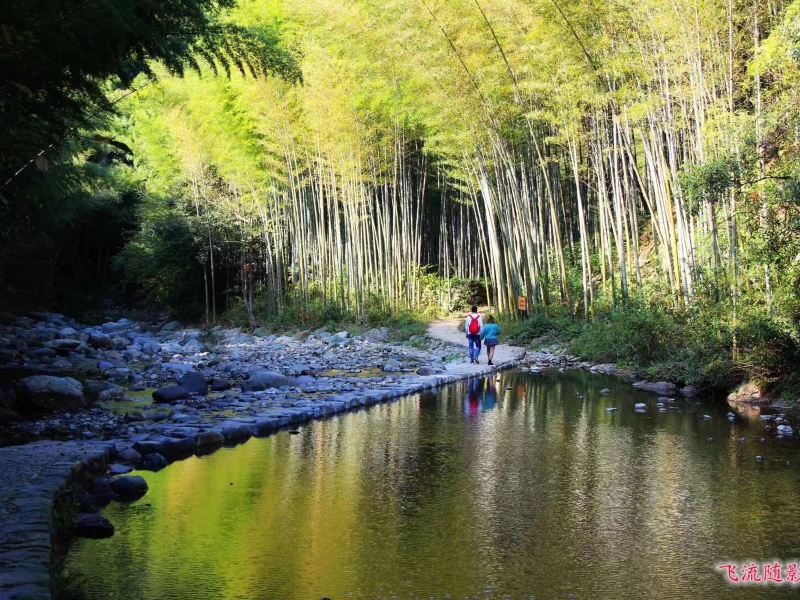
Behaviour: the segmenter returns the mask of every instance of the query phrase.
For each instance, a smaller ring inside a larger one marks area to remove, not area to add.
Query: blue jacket
[[[481,338],[485,340],[490,340],[497,341],[501,333],[501,328],[495,323],[490,323],[485,325],[481,334]]]

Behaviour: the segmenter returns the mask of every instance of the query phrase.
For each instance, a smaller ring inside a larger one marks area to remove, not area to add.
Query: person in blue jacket
[[[488,315],[486,322],[480,334],[487,349],[488,363],[489,365],[493,365],[493,360],[496,348],[499,342],[499,337],[501,333],[501,329],[492,315]]]

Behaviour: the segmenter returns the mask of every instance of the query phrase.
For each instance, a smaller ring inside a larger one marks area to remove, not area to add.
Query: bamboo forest
[[[0,11],[0,473],[29,470],[35,487],[11,486],[0,498],[10,506],[45,480],[58,484],[55,509],[46,509],[54,541],[17,564],[15,530],[0,523],[0,597],[157,598],[194,596],[197,581],[207,598],[436,597],[710,598],[796,592],[798,535],[771,522],[796,520],[800,370],[800,0],[101,0],[92,3],[9,0]],[[229,571],[241,569],[205,542],[253,554],[251,569],[234,585]],[[274,536],[273,523],[284,523],[308,553],[302,556]],[[766,518],[744,533],[736,495]],[[191,519],[196,528],[159,547],[164,528]],[[208,506],[188,498],[199,477],[209,477]],[[555,576],[569,566],[604,574],[588,581]],[[232,530],[217,520],[214,501],[236,509]],[[614,504],[633,493],[654,511]],[[515,515],[489,515],[500,497],[514,507]],[[153,520],[136,512],[149,485]],[[553,522],[567,523],[575,539],[559,539]],[[370,497],[384,498],[388,513],[365,507]],[[673,471],[663,457],[672,452],[686,460]],[[628,567],[608,577],[611,557]],[[468,547],[494,558],[476,563]],[[649,544],[633,522],[659,539]]]

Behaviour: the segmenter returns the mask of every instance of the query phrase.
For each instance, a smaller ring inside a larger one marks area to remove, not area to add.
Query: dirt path
[[[468,345],[466,337],[462,327],[460,318],[453,318],[430,323],[428,330],[428,336],[464,347],[464,353],[463,362],[449,365],[448,372],[459,374],[464,374],[468,372],[474,372],[478,374],[485,373],[515,364],[523,358],[527,351],[523,348],[500,343],[496,348],[493,367],[488,366],[485,347],[482,348],[480,359],[481,364],[475,365],[469,363],[467,349]]]

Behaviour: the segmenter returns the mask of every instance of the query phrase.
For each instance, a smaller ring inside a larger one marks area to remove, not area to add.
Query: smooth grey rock
[[[290,376],[299,376],[311,371],[311,367],[307,364],[303,363],[296,363],[284,368],[285,373]]]
[[[292,378],[288,377],[274,371],[258,370],[250,373],[248,379],[242,383],[242,390],[247,392],[258,391],[262,391],[267,389],[293,385],[296,381]]]
[[[436,372],[432,367],[428,366],[420,366],[416,371],[417,374],[423,376],[427,376],[434,375]]]
[[[133,470],[132,467],[122,464],[117,463],[109,465],[109,474],[114,475],[123,475],[129,473]]]
[[[634,409],[638,411],[643,411],[647,409],[647,404],[645,403],[637,403],[634,405]]]
[[[38,359],[44,359],[54,357],[56,353],[55,349],[48,347],[38,347],[26,352],[26,355],[31,358]]]
[[[662,381],[660,382],[638,381],[633,384],[634,387],[664,396],[673,396],[679,391],[675,383]]]
[[[172,332],[180,329],[181,325],[180,321],[170,321],[161,327],[160,332]]]
[[[390,359],[384,363],[383,370],[385,372],[398,372],[402,370],[402,364],[398,360],[394,359]]]
[[[98,477],[91,483],[90,490],[91,494],[94,496],[96,504],[99,506],[104,506],[116,498],[116,493],[110,488],[110,478],[104,477]]]
[[[111,489],[116,493],[120,500],[125,501],[135,501],[145,495],[148,490],[148,485],[145,479],[140,476],[126,476],[122,477],[117,477],[111,480],[110,485]]]
[[[151,355],[160,353],[162,349],[161,343],[154,341],[149,341],[142,345],[142,351],[147,354]]]
[[[776,431],[779,436],[791,436],[795,433],[791,426],[785,424],[781,424],[777,426]]]
[[[184,352],[184,348],[176,342],[167,342],[161,344],[161,353],[166,355],[181,354]]]
[[[206,394],[208,391],[208,386],[205,377],[199,372],[194,371],[192,372],[188,372],[182,375],[178,380],[179,385],[191,393],[200,394]]]
[[[183,352],[196,353],[205,351],[205,345],[196,338],[192,338],[184,344],[182,348]]]
[[[83,389],[85,398],[91,402],[96,402],[99,398],[101,393],[109,389],[118,388],[122,390],[124,396],[124,389],[106,380],[87,380],[83,382]]]
[[[157,451],[156,453],[160,454],[170,461],[185,458],[194,453],[195,447],[195,437],[186,437],[184,438],[168,438],[159,442]]]
[[[73,521],[74,531],[75,535],[82,537],[96,539],[108,538],[113,536],[115,531],[113,525],[106,519],[102,516],[96,513],[83,513],[76,516]]]
[[[680,393],[685,397],[694,397],[699,391],[694,387],[696,386],[688,385],[680,389]]]
[[[196,444],[198,451],[203,451],[222,446],[224,444],[225,440],[224,436],[220,433],[216,431],[206,431],[200,433],[197,435]]]
[[[112,338],[113,349],[118,350],[124,350],[130,345],[130,341],[126,337],[122,336],[116,336]]]
[[[86,345],[79,340],[68,338],[60,338],[62,339],[57,339],[47,342],[47,346],[60,352],[71,351],[76,351],[84,347]]]
[[[378,343],[387,342],[389,335],[388,329],[384,327],[370,329],[364,334],[364,338],[369,342]]]
[[[125,389],[119,386],[114,385],[114,386],[100,392],[98,399],[99,402],[104,402],[121,401],[125,399]]]
[[[172,385],[157,390],[152,393],[152,397],[156,403],[171,403],[189,397],[190,393],[187,389],[179,385]]]
[[[35,375],[17,381],[16,388],[19,409],[25,412],[50,411],[60,409],[74,409],[82,407],[85,403],[83,387],[79,381],[69,377],[58,377],[46,375]]]
[[[229,379],[225,377],[215,377],[209,386],[212,391],[223,391],[227,390],[231,388],[231,384]]]
[[[88,341],[89,345],[95,348],[102,349],[110,349],[114,347],[114,343],[112,338],[109,334],[102,333],[96,332],[98,333],[90,333]]]
[[[605,395],[612,393],[611,392],[611,390],[607,388],[602,388],[599,393]]]
[[[156,452],[152,452],[144,457],[142,461],[142,468],[146,470],[155,471],[159,471],[170,464],[164,456]]]
[[[133,448],[125,448],[117,453],[117,458],[123,461],[133,463],[137,463],[141,460],[142,456],[138,451]]]
[[[161,370],[164,371],[171,372],[178,375],[182,375],[186,373],[192,372],[196,369],[192,365],[183,363],[175,362],[167,362],[165,363],[161,363]]]

